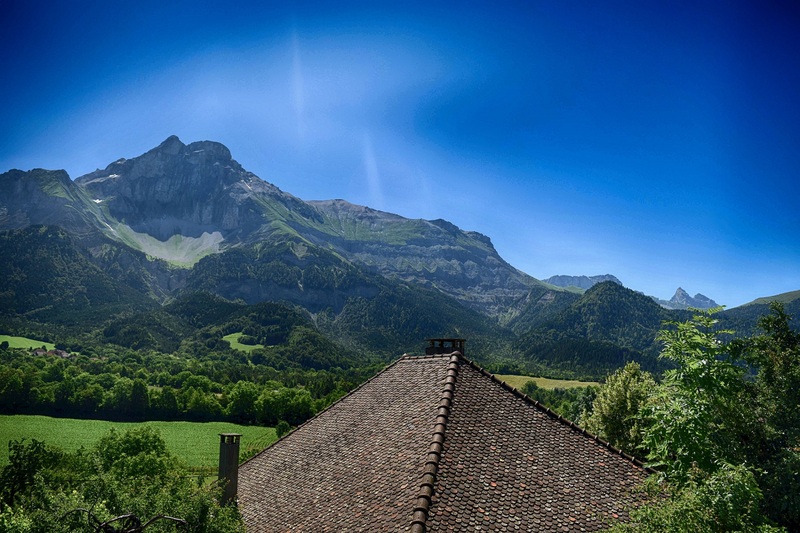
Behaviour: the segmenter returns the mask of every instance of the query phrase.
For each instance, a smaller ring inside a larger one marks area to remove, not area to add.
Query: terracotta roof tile
[[[239,475],[239,505],[248,531],[462,531],[479,529],[502,531],[592,531],[606,528],[610,521],[627,518],[627,507],[637,500],[629,491],[647,475],[640,464],[508,387],[457,354],[419,357],[406,356],[242,466]]]

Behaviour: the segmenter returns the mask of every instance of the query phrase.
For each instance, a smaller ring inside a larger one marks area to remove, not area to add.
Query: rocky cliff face
[[[507,315],[540,282],[510,266],[497,253],[488,236],[461,230],[447,221],[410,219],[337,200],[307,203],[254,176],[233,159],[226,146],[208,141],[185,144],[174,136],[137,158],[120,160],[71,182],[64,171],[47,174],[47,184],[39,183],[39,171],[5,176],[1,186],[14,189],[14,200],[0,205],[0,229],[24,227],[34,223],[77,226],[69,222],[76,212],[86,226],[124,245],[177,266],[192,268],[203,258],[240,248],[255,250],[248,257],[265,258],[265,249],[289,245],[293,250],[320,248],[357,267],[393,280],[437,290],[491,316]],[[261,279],[253,269],[266,268],[242,265],[234,278]],[[36,209],[36,201],[46,206]],[[228,271],[234,267],[225,262]]]
[[[154,149],[134,159],[116,161],[104,169],[78,178],[75,183],[82,187],[116,219],[124,222],[134,230],[165,241],[174,235],[197,238],[204,233],[220,232],[226,240],[235,235],[239,240],[269,221],[264,212],[265,204],[276,202],[288,208],[303,212],[303,202],[267,183],[245,170],[232,158],[229,150],[219,143],[207,141],[185,145],[174,135]]]
[[[699,293],[692,297],[684,290],[679,287],[669,302],[677,309],[685,309],[690,307],[700,309],[707,309],[719,306],[715,301],[708,297]]]
[[[409,219],[339,200],[310,202],[323,217],[328,234],[311,236],[318,244],[331,246],[338,252],[356,262],[366,266],[386,277],[438,290],[490,315],[499,315],[525,297],[532,287],[541,285],[539,281],[512,267],[499,256],[488,237],[475,232],[467,232],[444,220],[432,220]]]
[[[98,213],[92,213],[91,202],[81,189],[72,182],[66,172],[61,170],[34,169],[30,171],[11,170],[0,175],[0,229],[17,229],[39,224],[58,226],[75,233],[83,234],[93,231]]]

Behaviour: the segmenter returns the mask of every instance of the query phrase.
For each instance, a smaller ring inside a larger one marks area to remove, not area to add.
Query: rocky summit
[[[499,256],[488,237],[475,232],[465,231],[444,220],[409,219],[339,200],[306,202],[257,177],[234,160],[229,149],[218,142],[204,141],[185,144],[173,135],[151,150],[133,159],[120,159],[101,169],[71,181],[64,171],[11,171],[0,176],[0,188],[5,193],[0,201],[0,229],[13,229],[35,224],[55,224],[80,235],[91,249],[104,237],[177,267],[191,268],[204,257],[249,249],[258,262],[267,248],[289,245],[295,254],[306,255],[299,250],[319,249],[357,267],[397,282],[410,283],[438,291],[490,316],[505,315],[534,288],[543,284],[511,266]],[[236,274],[243,287],[253,286],[254,294],[235,294],[248,300],[266,297],[262,282],[246,281],[255,275],[250,268]],[[183,285],[173,280],[169,283],[174,287]]]

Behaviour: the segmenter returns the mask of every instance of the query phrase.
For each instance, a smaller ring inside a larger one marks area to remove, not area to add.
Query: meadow
[[[534,377],[521,375],[508,375],[496,374],[495,376],[509,385],[520,390],[528,381],[534,381],[538,387],[551,390],[559,388],[566,389],[593,386],[599,386],[598,382],[567,380],[554,379],[538,377]]]
[[[35,415],[0,415],[0,466],[8,464],[8,442],[12,440],[29,439],[36,439],[69,451],[92,447],[97,440],[113,428],[120,432],[144,425],[153,427],[160,432],[170,453],[181,459],[191,468],[215,474],[218,466],[220,433],[238,433],[242,435],[240,457],[252,454],[247,451],[253,448],[264,448],[277,439],[274,428],[258,426],[246,426],[223,422],[173,422],[151,421],[139,423],[112,422],[108,421],[59,418]]]
[[[5,335],[0,335],[0,343],[4,342],[8,342],[10,348],[36,349],[44,347],[48,350],[56,349],[54,344],[41,341],[24,337]]]
[[[230,344],[231,348],[237,350],[249,353],[256,349],[264,348],[264,345],[260,344],[250,345],[240,343],[239,340],[244,334],[241,332],[237,332],[222,337],[222,339]]]

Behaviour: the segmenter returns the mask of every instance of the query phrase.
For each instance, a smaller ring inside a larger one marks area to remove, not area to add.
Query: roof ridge
[[[457,351],[450,354],[444,386],[437,411],[437,415],[432,437],[427,456],[418,494],[413,512],[410,533],[425,533],[427,521],[443,447],[451,405],[453,400],[459,365],[462,355]]]
[[[619,455],[625,459],[642,468],[647,472],[651,474],[656,472],[656,470],[648,466],[642,461],[636,457],[628,454],[596,435],[579,426],[579,425],[559,414],[500,379],[465,357],[462,357],[463,361],[475,370],[488,377],[496,383],[524,401],[532,405],[553,419],[567,426],[586,437],[593,440],[613,453]]]

